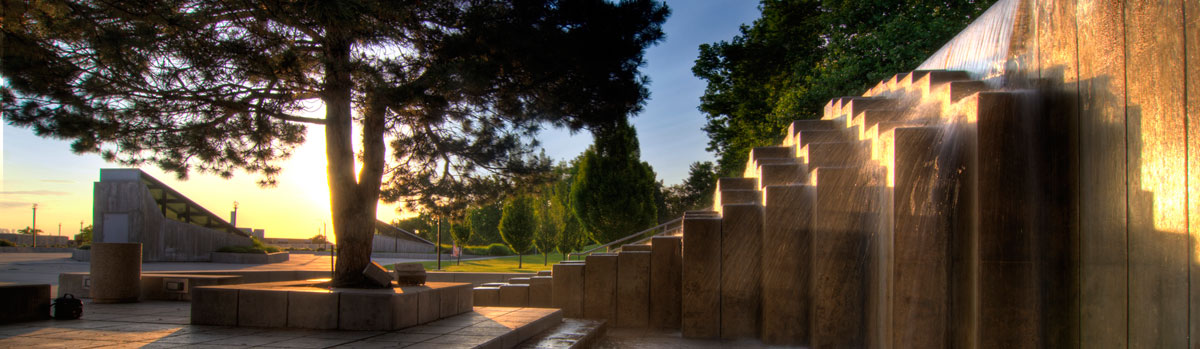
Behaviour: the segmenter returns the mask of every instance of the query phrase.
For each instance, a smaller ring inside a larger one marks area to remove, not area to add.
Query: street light
[[[32,207],[32,222],[31,231],[33,243],[33,247],[36,247],[36,231],[37,233],[36,224],[36,212],[38,204],[33,202]]]

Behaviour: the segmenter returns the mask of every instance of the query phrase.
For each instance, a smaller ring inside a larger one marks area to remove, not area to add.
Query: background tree
[[[26,227],[18,230],[18,234],[32,235],[36,233],[37,234],[43,234],[43,230],[41,229],[34,229],[30,227]]]
[[[468,212],[468,220],[470,228],[472,232],[472,241],[483,244],[499,243],[503,241],[500,235],[498,227],[501,217],[501,205],[497,202],[471,208]]]
[[[649,164],[640,160],[640,152],[635,130],[626,123],[620,122],[594,132],[594,143],[583,155],[571,189],[571,203],[574,213],[592,241],[603,244],[655,225],[656,220],[655,175]]]
[[[345,287],[365,285],[361,270],[368,264],[378,201],[403,201],[408,207],[459,207],[484,190],[545,169],[548,163],[530,155],[532,133],[543,123],[577,129],[625,118],[639,111],[648,93],[639,71],[645,48],[663,38],[661,26],[669,12],[664,5],[650,0],[612,2],[583,0],[510,2],[462,0],[401,2],[356,0],[329,2],[249,2],[186,0],[165,2],[64,0],[39,2],[5,2],[0,75],[9,82],[0,92],[0,113],[12,125],[31,128],[40,136],[71,139],[74,152],[99,152],[105,159],[129,166],[151,163],[185,178],[191,169],[231,177],[237,169],[259,174],[263,185],[275,183],[279,163],[304,141],[305,125],[324,126],[332,225],[339,249],[333,284]],[[321,104],[326,112],[320,118],[300,114]],[[357,121],[362,137],[356,152],[351,127]]]
[[[74,238],[76,245],[83,245],[92,243],[93,233],[93,225],[89,225],[83,228],[82,227],[80,234],[75,235]]]
[[[779,144],[791,120],[819,118],[825,102],[834,97],[859,94],[870,86],[896,73],[911,71],[991,5],[995,0],[964,1],[826,0],[761,0],[762,16],[749,26],[742,26],[739,34],[731,40],[701,45],[692,73],[707,81],[707,89],[701,99],[700,109],[708,120],[705,129],[710,139],[708,150],[718,153],[718,172],[725,176],[735,176],[741,174],[751,147]]]
[[[315,244],[324,244],[328,243],[326,237],[320,234],[316,234],[318,235],[315,235],[309,239],[310,243]]]
[[[523,254],[531,250],[533,236],[539,227],[532,197],[521,195],[512,198],[505,203],[499,228],[503,240],[513,251],[519,255],[519,268],[523,268]]]
[[[414,233],[424,239],[431,241],[435,241],[436,223],[433,218],[427,214],[420,214],[417,216],[393,221],[392,225],[400,229]]]
[[[663,189],[666,210],[664,215],[670,219],[679,218],[685,211],[711,208],[713,201],[713,197],[718,176],[715,165],[711,162],[696,162],[690,165],[688,177],[680,184],[669,186]],[[668,220],[664,218],[659,221]]]
[[[456,245],[461,248],[465,248],[471,237],[471,229],[465,218],[454,222],[451,225],[452,238],[455,244]],[[457,264],[461,265],[461,261],[462,253],[460,252],[457,259]]]

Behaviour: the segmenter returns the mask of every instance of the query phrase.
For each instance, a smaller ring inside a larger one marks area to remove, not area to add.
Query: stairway
[[[1027,169],[1040,165],[1028,156],[1039,121],[1021,109],[1030,102],[1016,92],[987,91],[987,86],[957,71],[913,71],[884,80],[862,96],[834,98],[827,103],[821,120],[794,120],[781,145],[752,149],[742,178],[719,178],[712,211],[687,212],[683,218],[683,237],[655,237],[649,246],[626,246],[617,254],[592,254],[584,261],[561,262],[553,267],[551,306],[562,308],[567,317],[603,319],[616,327],[678,328],[686,338],[760,338],[765,344],[822,347],[1029,347],[1044,342],[1038,310],[1047,289],[1038,276],[1039,258],[1033,253],[1045,240],[1036,214],[1029,214],[1023,199],[1037,188]]]

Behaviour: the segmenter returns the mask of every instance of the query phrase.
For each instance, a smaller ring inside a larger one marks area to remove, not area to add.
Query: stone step
[[[692,215],[685,213],[682,224],[683,230],[683,240],[687,247],[683,249],[682,260],[684,265],[681,282],[681,335],[686,338],[719,338],[721,329],[721,297],[720,293],[721,277],[721,258],[713,258],[721,255],[721,236],[722,218],[708,214]]]
[[[722,206],[728,204],[751,203],[761,203],[761,191],[754,189],[746,189],[744,190],[724,190],[716,192],[714,196],[714,207],[720,208]]]
[[[841,128],[836,122],[828,120],[795,120],[789,125],[787,134],[783,143],[784,146],[794,146],[796,143],[795,137],[797,133],[806,130],[835,130]]]
[[[649,328],[676,329],[680,327],[680,300],[682,273],[682,236],[656,236],[651,239],[652,252],[651,252]]]
[[[479,286],[481,287],[476,287],[472,290],[474,306],[499,306],[499,296],[500,286]]]
[[[743,178],[760,178],[760,170],[762,166],[776,164],[797,164],[799,160],[793,155],[785,158],[762,158],[747,164],[743,174]],[[795,150],[789,149],[789,150],[793,151]],[[761,179],[760,184],[761,186]]]
[[[645,252],[651,251],[651,246],[646,244],[626,244],[621,247],[621,252],[628,251],[647,251]]]
[[[549,276],[534,276],[530,278],[529,299],[529,306],[539,308],[549,308],[553,307],[553,277]]]
[[[807,164],[810,171],[820,167],[835,166],[848,166],[859,165],[869,157],[870,151],[870,143],[866,142],[837,142],[835,143],[811,143],[801,148],[798,152],[799,157],[803,159],[803,163]]]
[[[935,89],[944,84],[954,81],[960,81],[971,80],[970,76],[965,71],[948,71],[939,70],[935,71],[930,71],[914,74],[910,85],[906,87],[907,93],[919,93],[919,96],[923,98],[929,96]]]
[[[599,253],[587,256],[584,271],[585,282],[584,283],[583,314],[585,318],[611,321],[615,320],[617,273],[617,255],[609,253]]]
[[[759,171],[760,182],[764,188],[768,186],[776,185],[799,184],[807,182],[809,170],[807,164],[794,163],[789,164],[768,164],[760,166]]]
[[[846,142],[858,140],[857,134],[845,129],[828,129],[826,130],[802,130],[793,136],[794,142],[792,145],[798,148],[811,143]]]
[[[529,295],[530,285],[528,284],[508,284],[499,287],[499,306],[508,307],[528,307],[530,299]]]
[[[753,178],[733,177],[726,177],[724,178],[719,178],[717,182],[716,189],[717,193],[724,190],[750,190],[758,188],[758,180]]]
[[[563,315],[569,318],[579,318],[583,317],[583,299],[585,295],[585,270],[586,264],[580,263],[568,263],[564,262],[553,265],[553,276],[552,283],[554,291],[552,294],[552,305],[563,310]]]

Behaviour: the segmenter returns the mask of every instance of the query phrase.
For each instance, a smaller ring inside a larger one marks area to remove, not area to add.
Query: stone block
[[[651,239],[652,250],[651,255],[649,319],[649,328],[675,329],[680,327],[680,300],[682,273],[682,238],[675,236],[658,236]]]
[[[459,293],[458,301],[457,314],[459,314],[473,311],[474,305],[473,288],[468,284],[458,287],[453,288]]]
[[[812,256],[811,263],[810,295],[812,303],[810,339],[812,347],[863,347],[867,345],[869,316],[868,297],[869,264],[872,248],[870,236],[876,229],[878,213],[878,178],[865,169],[850,167],[846,168],[818,168],[817,203],[811,245]]]
[[[51,293],[49,284],[2,284],[0,288],[0,324],[18,322],[45,320],[50,318]]]
[[[939,153],[928,151],[941,144],[941,135],[938,128],[899,128],[895,130],[894,223],[893,234],[894,258],[892,272],[894,283],[892,288],[893,314],[890,324],[893,335],[893,345],[920,348],[939,347],[949,343],[952,330],[950,310],[950,238],[953,234],[953,212],[944,212],[952,206],[942,200],[950,200],[945,193],[951,193],[958,181],[947,180],[951,174],[939,173],[939,169],[956,169],[939,157]]]
[[[263,327],[286,327],[288,318],[288,293],[270,290],[250,289],[239,289],[237,297],[237,311],[238,317],[237,326]]]
[[[479,306],[491,307],[492,306],[499,306],[499,286],[481,286],[473,289],[473,298],[474,305]]]
[[[513,278],[509,279],[509,283],[512,284],[530,284],[530,278],[528,277],[515,277],[517,278]]]
[[[762,225],[763,215],[762,206],[755,204],[724,205],[721,232],[721,264],[720,291],[721,337],[729,339],[746,338],[758,338],[761,314],[762,234]]]
[[[381,287],[390,287],[392,284],[393,276],[382,266],[376,262],[372,262],[367,265],[362,272],[367,281],[371,282],[374,286]]]
[[[716,338],[720,336],[720,313],[721,299],[720,295],[721,275],[721,259],[713,257],[721,255],[721,218],[706,214],[692,215],[690,211],[683,216],[683,238],[687,246],[683,251],[683,266],[681,304],[681,335],[686,338]]]
[[[644,327],[648,326],[649,306],[651,251],[623,251],[618,254],[618,272],[615,323],[616,327]]]
[[[444,318],[456,315],[460,313],[460,304],[462,304],[460,297],[468,297],[473,296],[469,293],[464,292],[464,290],[468,291],[472,290],[469,284],[468,285],[454,286],[449,286],[433,290],[441,293],[440,298],[440,305],[439,318]]]
[[[563,310],[563,316],[570,318],[579,318],[583,317],[583,301],[585,294],[585,264],[568,264],[560,263],[553,266],[553,306]]]
[[[617,264],[617,254],[594,254],[586,257],[585,272],[585,296],[583,301],[584,315],[587,318],[613,321],[616,302]]]
[[[621,247],[621,252],[630,251],[644,251],[648,252],[651,251],[651,246],[647,244],[626,244]]]
[[[397,263],[393,265],[395,279],[398,285],[406,286],[419,285],[424,285],[428,277],[422,264],[418,263]]]
[[[422,288],[423,291],[418,292],[418,323],[422,324],[435,321],[441,318],[440,310],[440,294],[436,292],[429,292],[430,290],[428,286],[411,286],[415,288]]]
[[[325,330],[337,329],[339,324],[339,294],[329,291],[307,290],[303,291],[287,291],[287,320],[286,327],[293,328]]]
[[[215,287],[198,287],[193,290],[191,305],[191,324],[196,325],[238,326],[238,289]]]
[[[529,307],[529,301],[530,285],[526,284],[510,284],[508,285],[504,285],[499,288],[499,306],[506,307]]]
[[[536,276],[552,276],[552,270],[542,270],[537,272]]]
[[[92,282],[91,289],[91,296],[94,303],[111,303],[136,302],[140,296],[140,281],[142,257],[142,245],[138,243],[93,243],[91,251],[90,274]]]
[[[553,307],[553,277],[549,276],[536,276],[531,278],[529,296],[529,307],[548,308]]]
[[[424,290],[430,291],[422,286],[402,286],[396,288],[396,293],[392,298],[391,308],[392,310],[392,324],[391,329],[401,329],[418,325],[420,322],[420,296],[417,292]]]
[[[340,292],[339,307],[339,329],[346,330],[361,330],[384,331],[392,329],[393,321],[393,310],[392,303],[393,291],[389,289],[372,290],[367,289],[349,291],[345,290]]]
[[[765,191],[762,250],[762,339],[764,344],[773,345],[801,346],[808,344],[809,316],[809,270],[810,244],[816,196],[815,188],[804,185],[768,186]]]

